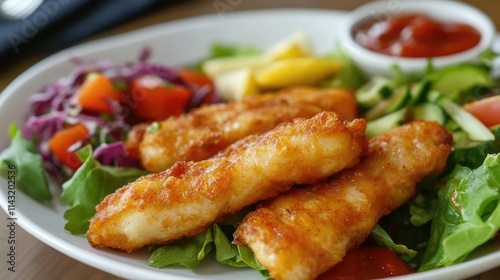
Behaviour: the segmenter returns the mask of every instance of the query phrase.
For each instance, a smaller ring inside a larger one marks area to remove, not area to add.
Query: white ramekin
[[[359,23],[373,18],[388,17],[411,12],[421,12],[439,20],[459,22],[468,24],[474,27],[480,32],[481,36],[480,42],[472,48],[456,54],[432,58],[433,65],[437,68],[441,68],[445,66],[461,62],[474,60],[482,52],[487,49],[492,45],[496,33],[494,25],[490,18],[481,11],[467,4],[458,1],[440,0],[384,0],[380,1],[374,1],[361,6],[354,10],[348,15],[347,23],[343,28],[340,35],[341,44],[345,52],[349,55],[362,71],[369,75],[389,75],[391,66],[397,64],[403,72],[408,74],[420,72],[424,70],[428,62],[428,58],[409,58],[392,56],[375,52],[367,49],[357,43],[353,38],[353,28]]]

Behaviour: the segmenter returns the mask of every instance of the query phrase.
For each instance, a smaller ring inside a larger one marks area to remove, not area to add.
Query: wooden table
[[[18,245],[17,258],[18,264],[16,273],[12,273],[7,270],[5,255],[7,251],[7,226],[0,226],[0,238],[1,244],[0,251],[3,255],[0,259],[0,279],[69,279],[76,280],[119,279],[114,276],[90,267],[62,254],[41,242],[18,227],[16,234],[16,241]],[[124,32],[157,23],[203,14],[212,14],[216,13],[213,0],[193,0],[191,1],[180,1],[176,4],[168,5],[151,13],[143,15],[85,40],[88,41]],[[240,3],[234,7],[234,11],[253,9],[288,7],[321,8],[329,9],[350,10],[368,1],[362,0],[343,1],[339,0],[326,1],[322,0],[241,0],[232,3]],[[13,79],[29,67],[49,54],[43,54],[16,62],[14,65],[0,65],[0,91],[4,89]],[[471,4],[478,7],[491,17],[500,31],[500,1],[482,0],[466,0]],[[468,279],[485,280],[500,279],[500,267]],[[1,210],[0,219],[6,221],[7,215]]]

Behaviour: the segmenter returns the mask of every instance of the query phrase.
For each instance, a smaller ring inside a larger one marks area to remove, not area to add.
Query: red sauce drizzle
[[[411,13],[394,16],[380,20],[381,19],[367,21],[357,27],[353,35],[355,41],[364,47],[373,51],[393,56],[408,57],[435,57],[444,56],[461,52],[469,49],[477,45],[481,38],[481,34],[473,27],[464,23],[439,21],[420,13]]]
[[[341,262],[328,271],[319,276],[316,280],[361,280],[381,278],[404,275],[414,273],[414,272],[405,262],[401,260],[395,252],[385,247],[362,247],[348,251],[342,262]]]

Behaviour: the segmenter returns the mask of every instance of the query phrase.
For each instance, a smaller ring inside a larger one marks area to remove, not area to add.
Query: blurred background
[[[16,18],[16,16],[7,16],[5,11],[0,13],[0,92],[16,77],[31,66],[48,56],[62,49],[86,42],[173,20],[204,14],[216,14],[221,12],[221,3],[232,2],[230,8],[222,12],[229,13],[247,10],[277,8],[313,8],[343,10],[349,11],[369,1],[366,0],[239,0],[109,0],[105,1],[87,0],[33,0],[42,5],[35,9],[27,4],[28,0],[0,0],[0,7],[4,8],[13,5],[18,8],[15,13],[22,14],[24,9],[33,12],[26,18]],[[18,272],[12,274],[7,271],[5,261],[0,261],[0,279],[118,279],[113,276],[85,265],[62,254],[42,243],[18,227],[17,231],[18,249]],[[491,17],[498,29],[500,29],[500,1],[484,0],[464,0],[468,3],[479,8]],[[498,277],[499,269],[470,279],[492,280]],[[0,235],[3,246],[8,231],[2,227]],[[5,220],[7,216],[1,210],[0,217]],[[3,248],[0,252],[6,252]]]

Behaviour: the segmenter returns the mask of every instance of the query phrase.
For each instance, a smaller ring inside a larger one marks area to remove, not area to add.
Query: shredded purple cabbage
[[[108,100],[113,112],[111,117],[103,118],[93,113],[81,109],[75,102],[75,94],[89,73],[100,72],[107,76],[113,82],[128,82],[145,75],[155,75],[171,83],[189,87],[180,77],[177,70],[158,64],[152,63],[147,61],[150,55],[150,48],[143,48],[136,61],[124,65],[120,65],[108,60],[87,61],[80,59],[72,59],[75,67],[68,76],[48,84],[28,99],[28,104],[32,111],[21,131],[27,139],[36,139],[38,150],[44,160],[47,171],[53,175],[60,175],[60,171],[65,169],[51,153],[48,147],[48,140],[58,131],[69,125],[80,123],[84,125],[89,132],[90,137],[81,143],[77,143],[72,147],[80,147],[87,143],[91,143],[94,149],[94,158],[107,165],[130,167],[130,166],[139,167],[138,160],[127,157],[122,142],[130,128],[130,124],[126,123],[129,111],[116,101]],[[209,91],[205,88],[198,89],[190,88],[193,93],[193,97],[189,104],[187,109],[198,107]]]
[[[94,152],[93,157],[100,162],[105,165],[111,165],[125,167],[140,167],[140,163],[139,160],[128,157],[125,152],[124,146],[122,141],[109,144],[104,143],[97,147]]]

